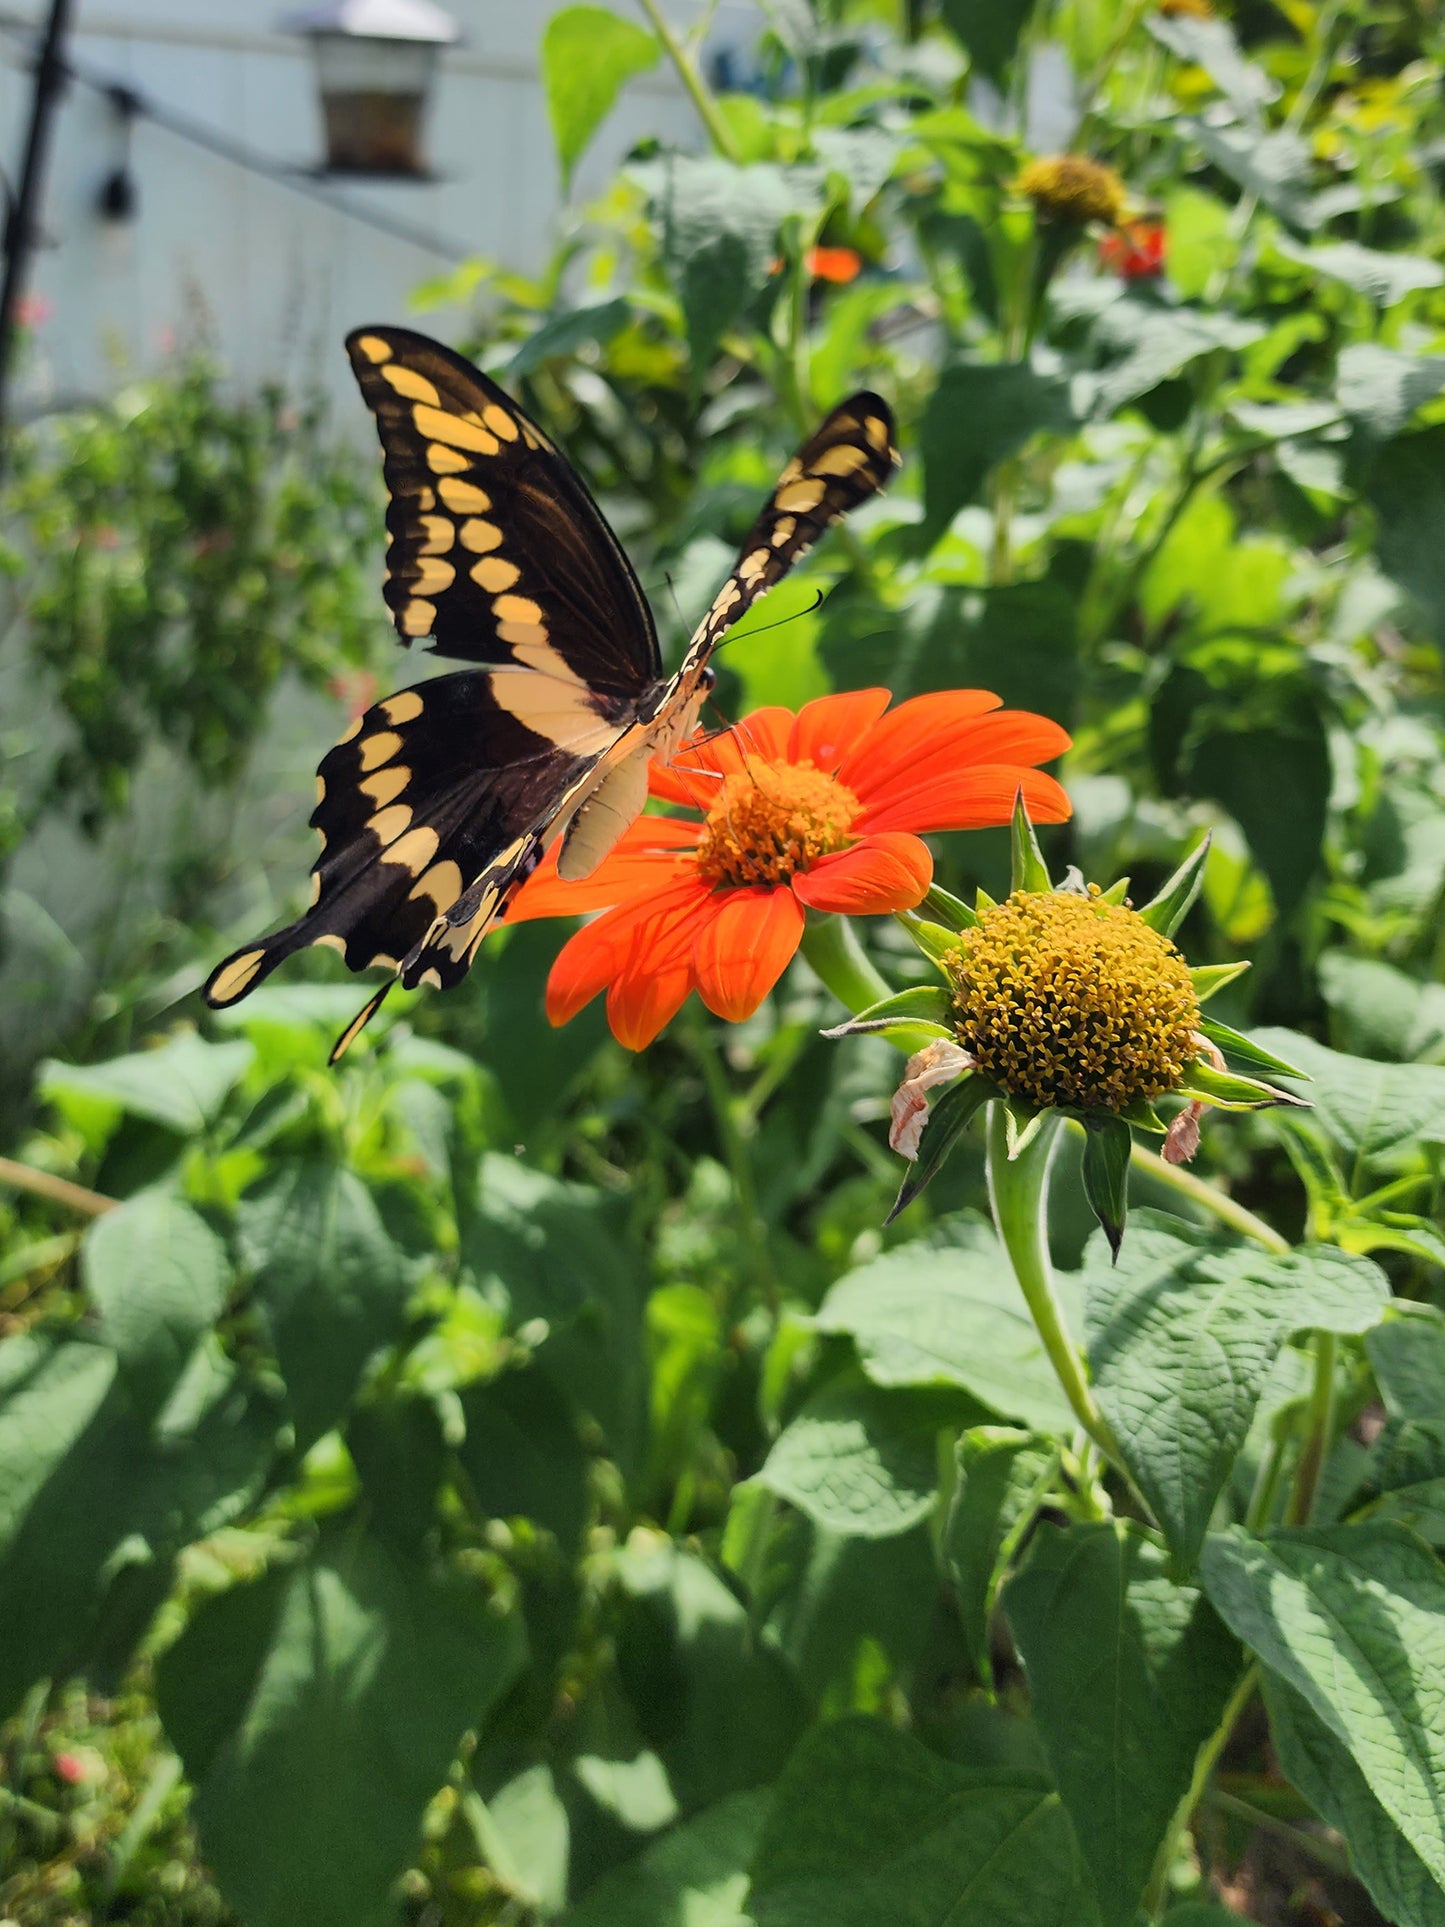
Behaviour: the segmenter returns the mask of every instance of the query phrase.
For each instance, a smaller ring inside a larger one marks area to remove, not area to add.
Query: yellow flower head
[[[1094,885],[1088,895],[1024,890],[979,913],[975,926],[963,932],[960,948],[946,958],[958,1039],[981,1073],[1006,1094],[1033,1106],[1118,1112],[1178,1088],[1199,1050],[1200,1006],[1184,958],[1168,937],[1152,929],[1134,909],[1104,901]]]
[[[1092,222],[1114,225],[1122,218],[1127,198],[1124,182],[1112,168],[1081,155],[1070,154],[1034,160],[1023,167],[1014,184],[1016,191],[1032,202],[1041,217],[1082,226]]]
[[[1209,0],[1156,0],[1157,12],[1167,18],[1181,18],[1210,19],[1215,17],[1215,9]]]

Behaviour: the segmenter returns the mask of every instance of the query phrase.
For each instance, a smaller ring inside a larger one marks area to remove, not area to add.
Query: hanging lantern
[[[431,0],[330,0],[284,20],[282,28],[310,39],[326,137],[325,172],[416,178],[427,175],[420,139],[441,49],[461,37],[457,23]]]

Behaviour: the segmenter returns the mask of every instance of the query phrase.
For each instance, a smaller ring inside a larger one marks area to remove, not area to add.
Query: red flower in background
[[[812,280],[846,284],[857,278],[863,264],[861,255],[853,248],[842,246],[815,246],[808,251],[805,264]]]
[[[1158,219],[1142,218],[1126,222],[1103,235],[1099,242],[1099,260],[1101,265],[1128,281],[1153,278],[1163,274],[1167,251],[1167,231],[1164,223]]]
[[[554,1026],[565,1023],[604,989],[612,1032],[628,1048],[641,1049],[653,1040],[695,988],[713,1013],[734,1022],[750,1016],[777,983],[799,946],[807,909],[852,915],[889,913],[919,904],[933,877],[923,833],[1006,824],[1020,788],[1033,821],[1058,822],[1071,813],[1059,782],[1032,766],[1062,753],[1071,740],[1056,723],[1028,712],[1004,710],[988,691],[956,691],[918,697],[888,712],[889,691],[871,689],[819,698],[795,714],[781,707],[758,709],[729,731],[694,743],[651,772],[651,795],[703,813],[697,817],[648,815],[633,824],[592,877],[578,883],[559,880],[552,851],[518,894],[507,922],[604,910],[565,944],[548,978],[547,1013]]]

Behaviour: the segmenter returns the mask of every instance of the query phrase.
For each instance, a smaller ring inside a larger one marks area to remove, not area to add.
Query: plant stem
[[[853,1015],[892,995],[894,991],[864,952],[849,919],[838,915],[809,913],[801,941],[802,953],[812,969],[830,991]]]
[[[1117,1444],[1092,1395],[1084,1364],[1065,1323],[1054,1288],[1046,1231],[1048,1172],[1058,1140],[1058,1116],[1047,1117],[1037,1136],[1012,1162],[1009,1158],[1003,1105],[993,1102],[988,1108],[987,1167],[989,1193],[995,1223],[1038,1333],[1062,1388],[1083,1430],[1108,1460],[1127,1479]]]
[[[93,1191],[57,1176],[0,1156],[0,1183],[31,1193],[87,1217],[95,1217],[116,1208],[119,1201]]]
[[[1181,1167],[1170,1165],[1161,1157],[1136,1141],[1131,1148],[1131,1162],[1211,1213],[1221,1221],[1278,1255],[1287,1255],[1292,1248],[1287,1240],[1262,1219],[1203,1179]]]
[[[655,0],[638,0],[642,10],[646,15],[693,102],[717,152],[736,165],[741,163],[741,153],[712,93],[698,72],[694,60],[663,16]]]
[[[1314,1858],[1329,1871],[1344,1878],[1352,1874],[1348,1856],[1304,1828],[1294,1825],[1235,1795],[1216,1787],[1209,1795],[1210,1805],[1247,1823],[1268,1831]]]
[[[1309,1523],[1333,1429],[1334,1413],[1334,1385],[1337,1342],[1334,1333],[1319,1331],[1314,1334],[1315,1371],[1309,1404],[1307,1436],[1296,1469],[1286,1513],[1286,1523],[1294,1527]]]
[[[743,1233],[748,1247],[755,1279],[775,1314],[779,1304],[779,1289],[768,1248],[766,1230],[762,1219],[751,1157],[740,1128],[734,1098],[718,1053],[715,1035],[707,1019],[697,1014],[691,1025],[691,1042],[709,1100],[725,1162],[732,1177]]]
[[[1272,1436],[1260,1464],[1245,1516],[1245,1527],[1252,1532],[1259,1532],[1266,1526],[1273,1511],[1284,1455],[1284,1442],[1277,1436]]]
[[[1145,1911],[1151,1921],[1159,1919],[1167,1898],[1168,1877],[1194,1813],[1202,1798],[1212,1773],[1236,1723],[1256,1691],[1259,1680],[1259,1668],[1256,1661],[1242,1675],[1229,1699],[1214,1731],[1198,1750],[1189,1787],[1177,1807],[1157,1853],[1144,1901]]]

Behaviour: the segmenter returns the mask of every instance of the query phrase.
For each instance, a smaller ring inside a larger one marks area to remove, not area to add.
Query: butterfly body
[[[308,911],[293,924],[234,953],[215,970],[204,991],[213,1007],[236,1002],[296,950],[317,942],[339,949],[352,970],[381,964],[406,986],[456,984],[553,837],[563,834],[560,875],[588,876],[643,807],[650,761],[668,757],[693,732],[714,676],[708,660],[729,627],[784,574],[829,523],[883,484],[896,460],[887,408],[873,395],[857,395],[833,412],[786,467],[726,583],[695,632],[676,675],[665,674],[650,609],[623,550],[580,479],[534,422],[495,384],[445,347],[404,329],[357,329],[346,345],[383,446],[389,541],[384,596],[403,645],[430,636],[435,652],[472,666],[395,693],[367,710],[321,762],[312,824],[323,838]],[[387,983],[340,1041],[338,1055],[378,1005]]]

